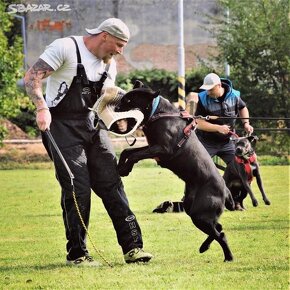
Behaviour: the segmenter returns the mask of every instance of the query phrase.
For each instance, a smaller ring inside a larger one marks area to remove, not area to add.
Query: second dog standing
[[[228,188],[229,188],[235,201],[235,210],[245,210],[243,202],[247,195],[249,193],[253,206],[257,207],[258,203],[251,188],[251,182],[254,176],[256,177],[257,183],[262,195],[264,201],[266,205],[270,205],[270,202],[266,195],[264,190],[256,155],[254,149],[255,144],[258,138],[255,136],[249,136],[235,139],[235,159],[229,163],[224,173],[224,179]]]

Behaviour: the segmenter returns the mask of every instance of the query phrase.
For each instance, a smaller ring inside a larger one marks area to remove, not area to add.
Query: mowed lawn
[[[252,187],[259,202],[259,207],[253,208],[248,197],[246,202],[247,212],[224,212],[221,219],[230,246],[235,257],[234,262],[224,264],[222,250],[215,241],[207,252],[200,255],[198,249],[207,236],[193,226],[189,217],[184,213],[153,214],[152,209],[165,200],[179,201],[183,194],[183,183],[169,171],[156,166],[143,167],[142,162],[133,171],[130,176],[123,179],[131,207],[135,213],[143,231],[144,248],[154,254],[154,259],[149,264],[125,264],[112,224],[99,198],[93,195],[92,202],[91,220],[89,230],[96,247],[113,266],[112,268],[106,265],[94,250],[89,241],[88,245],[92,255],[104,265],[99,268],[73,268],[65,266],[65,238],[60,207],[59,186],[54,177],[54,169],[1,170],[0,176],[0,289],[272,289],[289,289],[289,166],[261,166],[261,172],[266,190],[272,206],[265,206],[254,180]]]

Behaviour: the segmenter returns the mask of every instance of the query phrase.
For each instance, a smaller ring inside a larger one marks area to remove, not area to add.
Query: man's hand
[[[225,135],[229,134],[230,130],[230,126],[226,125],[217,125],[217,132],[218,132]]]
[[[36,115],[36,122],[38,126],[38,128],[42,131],[48,130],[50,129],[51,119],[51,115],[48,108],[41,108],[43,109],[38,109]]]
[[[250,125],[249,118],[249,112],[247,108],[248,107],[245,107],[239,111],[239,116],[242,117],[243,120],[242,120],[244,128],[247,134],[252,134],[254,130],[252,126]]]
[[[250,122],[245,122],[244,124],[244,128],[247,134],[252,134],[254,130],[254,128],[248,123]]]

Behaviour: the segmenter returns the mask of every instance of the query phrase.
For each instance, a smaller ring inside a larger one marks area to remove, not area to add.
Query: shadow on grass
[[[14,271],[28,272],[32,270],[39,271],[47,270],[66,269],[64,268],[71,269],[86,269],[90,268],[99,269],[106,269],[119,268],[127,264],[123,263],[119,263],[117,262],[113,264],[112,263],[113,267],[111,267],[103,262],[101,266],[97,267],[85,266],[75,266],[67,265],[64,263],[57,263],[42,265],[18,265],[4,266],[0,266],[0,273],[2,273],[6,272],[6,274],[8,274],[7,272],[11,271],[16,272]]]
[[[272,264],[264,265],[266,264],[259,266],[261,267],[254,267],[248,266],[246,267],[242,266],[238,268],[239,267],[229,268],[231,267],[227,268],[228,273],[229,272],[249,272],[253,273],[258,271],[256,270],[265,271],[287,271],[288,273],[288,267],[286,262],[285,265],[270,265]]]
[[[274,220],[260,221],[256,224],[242,223],[236,226],[231,226],[227,227],[227,230],[245,231],[254,230],[252,231],[261,230],[273,230],[273,229],[277,230],[282,229],[286,229],[288,230],[289,225],[287,220],[283,220],[278,219],[280,220]]]
[[[27,214],[23,216],[28,217],[34,218],[37,217],[61,217],[62,215],[58,213],[54,214]]]

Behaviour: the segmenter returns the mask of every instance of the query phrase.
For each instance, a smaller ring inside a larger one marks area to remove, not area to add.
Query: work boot
[[[149,253],[144,252],[144,250],[140,248],[134,248],[124,255],[125,262],[128,263],[144,262],[148,262],[152,257],[153,259],[153,255]]]
[[[94,261],[93,257],[89,256],[82,256],[84,257],[80,257],[74,260],[68,260],[66,261],[66,265],[72,266],[83,267],[97,267],[101,266],[101,263]]]

